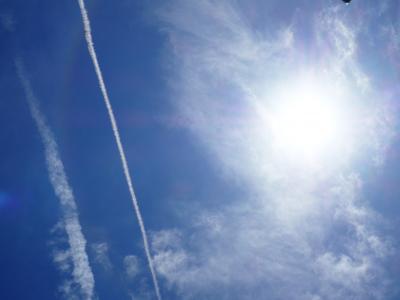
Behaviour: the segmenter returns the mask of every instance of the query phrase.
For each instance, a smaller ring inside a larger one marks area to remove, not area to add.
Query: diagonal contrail
[[[63,163],[58,152],[58,147],[52,132],[46,123],[45,118],[41,112],[23,64],[20,59],[16,59],[15,64],[18,76],[22,84],[29,106],[31,114],[36,124],[43,143],[44,144],[47,167],[51,183],[56,194],[60,201],[63,215],[63,221],[67,235],[70,249],[68,252],[73,264],[73,281],[79,285],[83,298],[88,300],[93,299],[95,281],[89,262],[86,250],[86,241],[82,231],[78,216],[77,208],[72,189],[68,182]]]
[[[104,81],[95,50],[91,32],[91,28],[87,10],[86,11],[84,0],[78,0],[82,17],[85,36],[88,48],[95,70],[99,83],[99,84],[110,119],[112,128],[114,134],[121,160],[125,177],[127,182],[132,202],[139,224],[143,240],[145,252],[146,254],[156,294],[158,300],[161,300],[161,296],[157,279],[151,255],[147,236],[144,224],[138,203],[134,190],[127,162],[116,121],[108,94]]]

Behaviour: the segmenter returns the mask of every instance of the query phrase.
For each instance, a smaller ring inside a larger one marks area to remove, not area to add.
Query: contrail
[[[73,266],[72,274],[74,282],[80,286],[81,293],[84,299],[93,299],[95,280],[89,263],[88,256],[85,249],[86,245],[86,241],[82,231],[78,216],[77,208],[72,189],[69,184],[64,168],[63,164],[58,151],[58,147],[52,132],[46,123],[46,120],[39,108],[38,102],[34,94],[24,66],[20,59],[16,59],[15,64],[18,76],[22,84],[29,106],[31,114],[35,122],[41,137],[45,150],[45,155],[50,181],[57,196],[60,200],[64,219],[63,221],[68,238],[70,249],[67,253],[71,259]]]
[[[105,102],[111,123],[112,129],[114,134],[121,160],[125,177],[127,182],[132,202],[139,224],[143,240],[145,252],[146,254],[156,294],[158,300],[161,300],[161,296],[157,279],[151,255],[145,228],[144,224],[138,203],[134,190],[126,158],[120,136],[119,131],[105,84],[104,81],[95,50],[92,36],[90,23],[87,10],[86,11],[84,0],[78,0],[82,17],[86,41],[99,83],[100,88]]]

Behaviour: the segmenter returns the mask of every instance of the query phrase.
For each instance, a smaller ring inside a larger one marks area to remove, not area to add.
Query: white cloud
[[[138,258],[134,255],[127,255],[129,256],[125,256],[123,262],[126,275],[130,278],[133,278],[137,276],[140,272],[140,267]]]
[[[176,290],[183,299],[252,299],[256,298],[281,299],[382,299],[388,289],[388,279],[381,265],[391,249],[386,237],[379,232],[379,219],[362,198],[363,174],[354,167],[355,159],[369,166],[382,166],[393,135],[394,122],[392,112],[386,108],[390,99],[377,88],[374,76],[360,63],[361,37],[367,24],[360,19],[351,19],[343,6],[329,6],[319,11],[301,11],[310,24],[299,26],[292,17],[281,20],[280,26],[269,26],[265,31],[255,30],[237,2],[225,0],[193,2],[171,0],[158,13],[162,28],[168,35],[170,48],[171,84],[173,104],[193,134],[203,143],[224,177],[250,191],[245,199],[214,199],[227,204],[215,211],[211,208],[200,207],[192,224],[185,230],[166,230],[152,234],[152,246],[157,270],[171,288]],[[263,117],[268,114],[274,102],[278,101],[276,90],[281,86],[290,90],[292,79],[302,75],[304,70],[311,70],[316,77],[326,81],[336,93],[334,102],[346,109],[348,126],[342,142],[333,146],[329,155],[310,164],[285,156],[271,145],[271,135],[263,124]],[[275,12],[259,10],[259,14],[266,20]],[[276,7],[289,10],[290,4],[275,1]],[[284,14],[293,16],[299,12],[293,11]],[[306,26],[307,40],[302,31]]]
[[[95,243],[91,245],[92,250],[94,254],[94,260],[98,263],[106,270],[111,270],[112,268],[112,264],[109,257],[109,247],[107,243],[103,242],[99,243]]]
[[[1,24],[5,31],[11,32],[15,31],[16,22],[12,13],[10,12],[2,12],[4,13],[0,13],[0,18]]]
[[[366,275],[368,271],[369,267],[367,261],[356,261],[349,257],[350,256],[343,255],[339,257],[331,253],[326,253],[317,259],[316,264],[321,268],[320,273],[322,276],[326,277],[325,279],[345,286],[351,289],[359,289],[360,283]]]
[[[60,289],[67,299],[92,299],[94,295],[94,288],[95,282],[86,251],[86,240],[83,234],[78,215],[77,207],[72,189],[69,184],[60,155],[59,156],[58,147],[52,132],[46,123],[46,119],[40,110],[25,68],[21,60],[17,59],[15,63],[18,75],[23,87],[29,106],[32,116],[36,124],[44,146],[46,160],[48,173],[52,186],[56,195],[59,199],[63,216],[62,220],[58,223],[53,231],[54,233],[65,232],[67,236],[67,249],[61,249],[57,244],[53,257],[54,262],[59,266],[60,270],[66,272],[71,278],[66,280]]]
[[[374,216],[363,207],[357,207],[357,199],[353,198],[357,192],[359,181],[352,178],[341,179],[330,194],[322,199],[324,207],[320,207],[318,212],[306,214],[305,218],[298,218],[294,221],[278,217],[263,207],[257,206],[252,202],[242,205],[235,204],[233,209],[228,208],[218,212],[218,234],[216,234],[214,222],[203,222],[204,216],[186,231],[166,230],[152,234],[152,247],[155,253],[154,260],[158,272],[167,282],[169,287],[177,291],[183,299],[252,299],[256,295],[268,295],[269,299],[339,299],[347,299],[351,296],[355,299],[382,299],[387,283],[380,262],[389,253],[389,245],[374,233],[369,223],[373,223]],[[214,220],[216,215],[209,213],[209,219]],[[373,291],[376,298],[369,297]]]

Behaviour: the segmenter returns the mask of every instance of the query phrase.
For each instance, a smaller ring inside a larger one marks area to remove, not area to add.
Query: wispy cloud
[[[132,181],[129,169],[116,120],[113,111],[112,107],[104,81],[94,46],[89,18],[85,5],[84,0],[78,0],[82,17],[85,35],[89,52],[93,63],[100,87],[110,119],[112,128],[114,134],[121,160],[125,177],[128,185],[128,187],[132,202],[141,232],[144,245],[144,248],[152,278],[156,295],[158,300],[161,300],[161,296],[156,273],[153,264],[146,231],[140,209],[134,190]]]
[[[358,161],[373,168],[383,166],[386,153],[394,134],[393,112],[388,108],[390,97],[381,92],[374,77],[361,62],[362,39],[366,37],[366,19],[349,18],[344,6],[326,4],[322,9],[315,5],[316,9],[306,5],[304,10],[291,8],[290,2],[271,1],[264,7],[256,1],[241,4],[236,1],[207,1],[189,2],[181,0],[167,1],[157,13],[162,29],[169,37],[171,85],[173,103],[191,131],[206,147],[225,177],[250,191],[245,199],[220,199],[220,209],[216,211],[209,207],[196,210],[195,222],[185,230],[165,230],[152,235],[152,246],[155,252],[154,260],[158,271],[183,298],[214,299],[383,299],[388,291],[388,278],[383,269],[383,263],[388,254],[391,246],[386,237],[379,232],[379,217],[362,198],[363,174],[352,161]],[[272,136],[265,123],[265,117],[279,99],[278,89],[292,89],[292,83],[305,72],[310,72],[318,79],[328,82],[335,94],[335,104],[344,107],[348,127],[340,143],[333,145],[326,157],[309,162],[291,158],[274,148]],[[277,11],[283,14],[273,25],[269,20],[274,18]],[[255,19],[264,19],[264,26],[252,24]],[[302,13],[302,21],[295,17]]]
[[[15,30],[16,22],[14,16],[11,12],[1,12],[0,15],[0,20],[1,24],[5,31],[12,32]]]
[[[102,242],[100,243],[95,243],[91,245],[91,248],[93,252],[95,261],[101,265],[105,270],[111,270],[112,268],[112,264],[109,257],[109,247],[107,243],[106,242]]]
[[[72,272],[72,280],[67,280],[61,288],[63,292],[68,299],[75,299],[76,297],[86,299],[93,299],[95,282],[86,251],[86,240],[83,234],[79,219],[78,212],[72,189],[69,184],[64,168],[63,164],[58,151],[58,147],[52,132],[46,123],[46,119],[40,110],[38,102],[34,94],[27,72],[21,59],[16,59],[15,63],[18,76],[22,84],[29,106],[31,114],[36,124],[44,146],[48,173],[52,185],[56,195],[59,198],[63,215],[63,218],[57,226],[57,230],[61,228],[66,232],[68,239],[68,249],[64,250],[57,250],[54,254],[54,260],[59,266],[62,271]]]
[[[130,278],[134,278],[135,276],[139,274],[140,270],[139,262],[138,258],[134,255],[127,255],[129,256],[125,256],[123,262],[125,270],[126,275]]]

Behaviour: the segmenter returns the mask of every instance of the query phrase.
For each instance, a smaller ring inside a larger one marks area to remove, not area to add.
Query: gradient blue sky
[[[338,0],[292,1],[183,1],[120,1],[86,0],[95,46],[115,112],[151,245],[151,249],[163,299],[269,299],[273,300],[400,299],[399,203],[400,189],[399,131],[400,5],[396,0],[354,0],[348,7]],[[156,299],[138,225],[133,211],[107,114],[84,38],[81,17],[77,1],[0,0],[0,299],[86,299],[89,292],[93,299]],[[342,112],[340,136],[326,148],[308,158],[291,143],[284,147],[275,141],[277,133],[267,126],[271,113],[283,102],[293,106],[292,99],[305,83]],[[73,258],[74,248],[66,231],[66,213],[49,179],[43,140],[30,111],[23,83],[15,67],[16,58],[22,62],[39,108],[58,145],[58,152],[75,199],[88,264],[82,270]],[[80,272],[93,275],[94,285],[89,285],[74,275]]]

